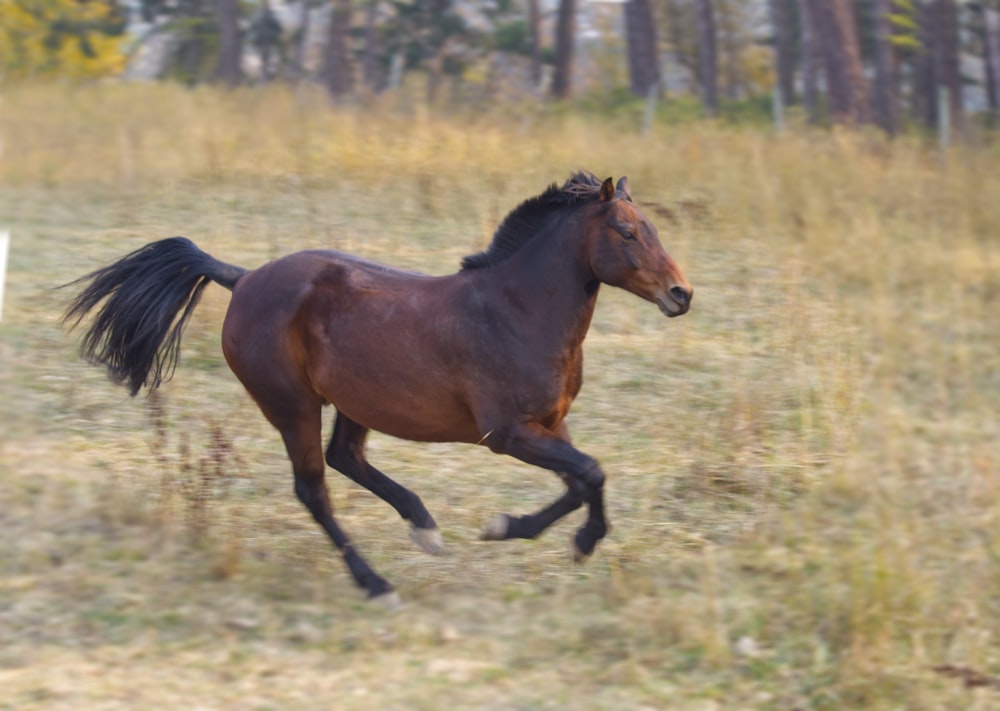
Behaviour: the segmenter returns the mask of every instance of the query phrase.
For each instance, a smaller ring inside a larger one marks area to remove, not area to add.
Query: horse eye
[[[635,233],[630,231],[624,233],[624,239],[628,241],[635,241],[638,239]]]

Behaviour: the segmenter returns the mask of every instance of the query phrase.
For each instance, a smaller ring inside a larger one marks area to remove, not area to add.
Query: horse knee
[[[581,507],[585,499],[585,486],[582,481],[565,474],[559,474],[567,488],[567,502],[575,508]]]
[[[294,484],[294,491],[297,497],[307,508],[310,507],[310,503],[316,498],[313,490],[313,486],[299,478],[296,478]]]
[[[329,508],[329,501],[326,489],[325,483],[322,477],[314,477],[296,476],[294,483],[294,490],[297,497],[307,509],[314,513],[319,509]]]
[[[599,490],[603,488],[605,481],[605,474],[596,460],[591,459],[583,469],[580,474],[580,479],[584,485],[591,489]]]

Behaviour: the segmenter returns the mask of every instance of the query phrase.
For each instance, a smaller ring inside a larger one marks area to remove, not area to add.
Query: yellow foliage
[[[103,0],[84,2],[77,0],[0,0],[0,79],[28,79],[46,76],[78,78],[106,76],[122,71],[125,57],[120,49],[121,39],[116,34],[116,8]]]

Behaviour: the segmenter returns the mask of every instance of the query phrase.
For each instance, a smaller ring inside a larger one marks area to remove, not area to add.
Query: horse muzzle
[[[656,302],[661,312],[669,318],[677,317],[688,312],[693,296],[693,290],[689,287],[673,286],[666,292],[657,293]]]

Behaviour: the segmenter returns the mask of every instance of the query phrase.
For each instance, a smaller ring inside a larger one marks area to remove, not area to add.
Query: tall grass
[[[0,620],[11,646],[0,658],[3,685],[17,708],[227,705],[227,674],[263,707],[306,708],[318,697],[342,708],[986,708],[999,704],[998,518],[1000,417],[1000,177],[996,145],[958,146],[944,155],[908,139],[892,143],[865,133],[791,131],[781,135],[705,124],[641,132],[634,126],[535,111],[445,116],[423,111],[333,111],[308,90],[190,91],[166,85],[107,85],[82,89],[18,88],[0,102],[0,214],[14,231],[0,364],[4,512]],[[371,459],[421,493],[443,528],[452,555],[432,560],[411,551],[392,511],[333,475],[334,505],[358,544],[413,604],[390,620],[355,604],[358,595],[293,495],[280,442],[223,366],[217,341],[227,295],[210,289],[186,335],[181,365],[150,417],[143,401],[130,401],[82,363],[57,321],[67,294],[49,289],[155,238],[183,233],[220,258],[249,266],[303,247],[330,246],[441,274],[484,245],[507,210],[578,168],[630,178],[635,193],[696,289],[692,313],[671,322],[625,293],[604,290],[587,345],[587,382],[569,423],[578,444],[606,465],[612,533],[586,568],[570,565],[564,525],[533,544],[479,544],[478,528],[495,511],[528,512],[557,494],[552,477],[473,449],[372,438]],[[157,682],[165,664],[180,682]],[[63,683],[89,670],[86,684]]]

